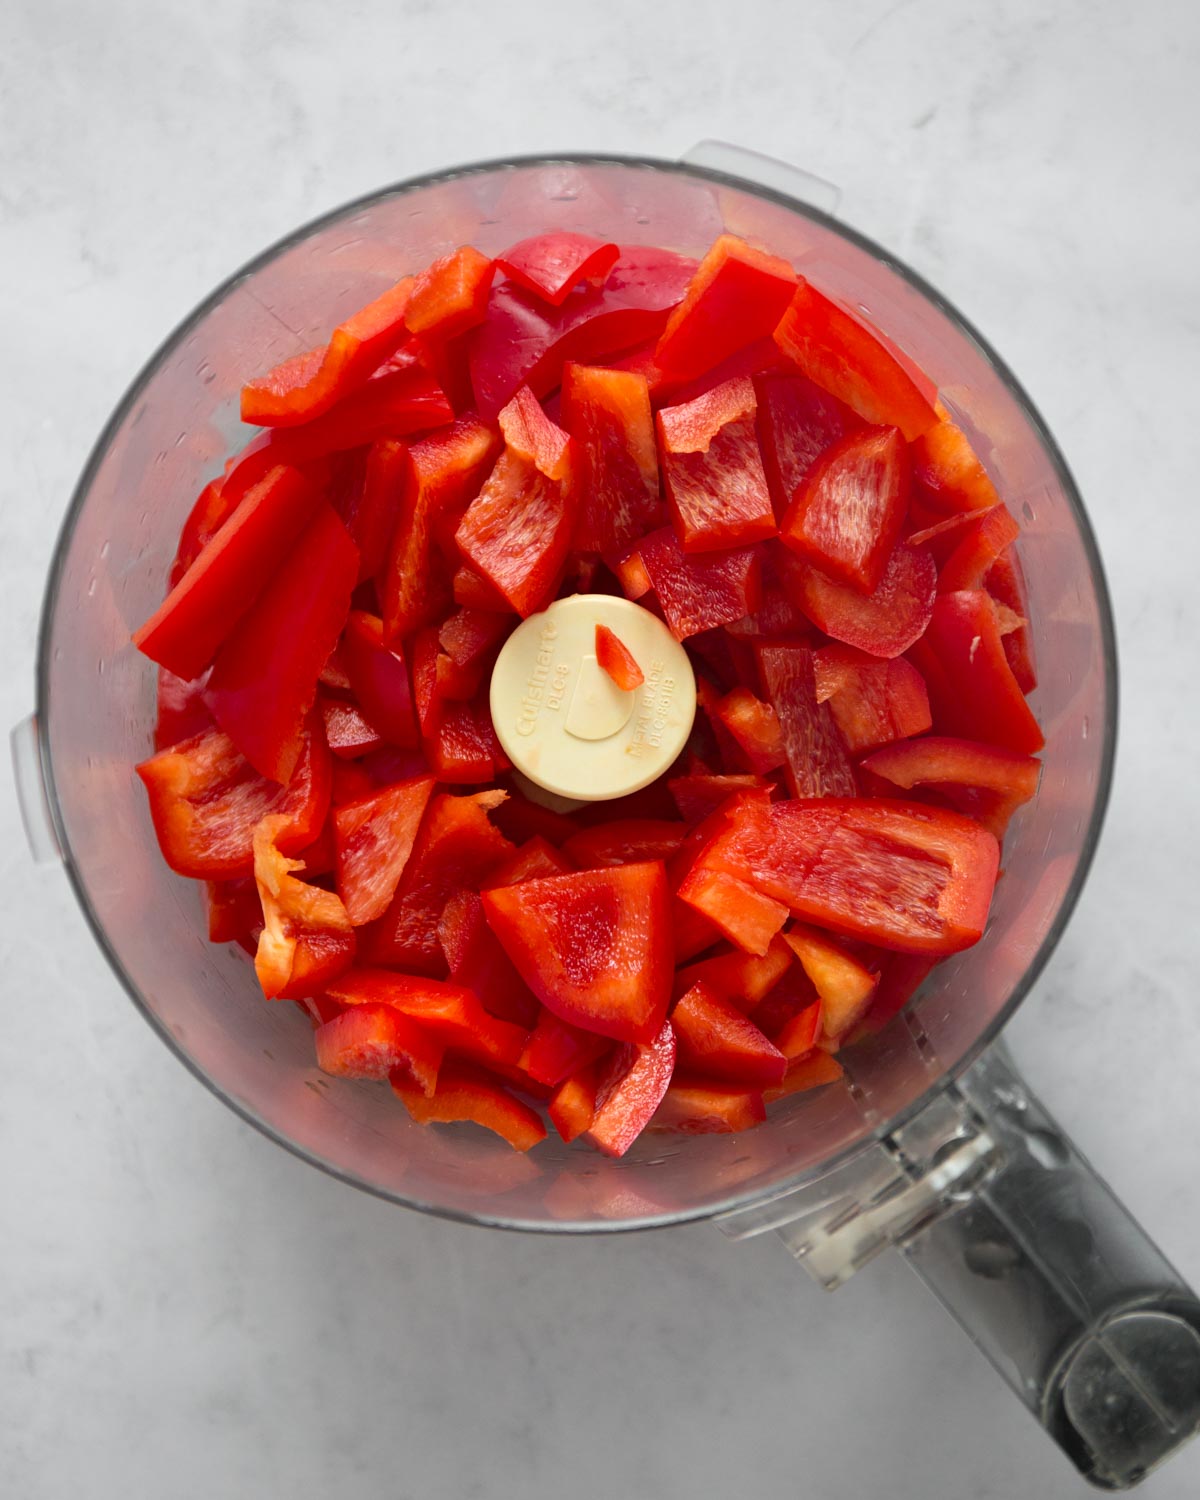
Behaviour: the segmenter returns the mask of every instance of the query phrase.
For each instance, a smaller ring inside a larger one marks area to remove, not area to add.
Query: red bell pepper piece
[[[781,1085],[764,1091],[763,1098],[767,1104],[799,1092],[804,1092],[839,1081],[844,1075],[844,1069],[834,1056],[819,1049],[791,1065]]]
[[[995,882],[1000,849],[993,835],[962,814],[899,800],[827,799],[763,804],[745,803],[737,810],[732,826],[704,849],[680,893],[701,870],[725,871],[787,906],[797,916],[840,934],[898,950],[945,954],[971,946],[983,932]]]
[[[688,874],[676,892],[680,901],[703,915],[716,931],[747,953],[761,956],[768,952],[771,942],[784,925],[788,914],[787,906],[758,889],[747,881],[725,871],[709,869],[700,864]]]
[[[385,743],[375,727],[355,704],[339,699],[325,699],[319,704],[327,743],[334,754],[343,759],[354,759],[380,748]]]
[[[863,761],[868,770],[906,790],[930,788],[945,797],[953,806],[975,818],[1002,840],[1013,813],[1037,794],[1041,765],[1034,757],[974,741],[938,736],[893,743]]]
[[[776,524],[755,430],[756,397],[751,379],[743,377],[713,388],[686,404],[660,409],[656,419],[662,470],[672,522],[686,553],[703,553],[748,544],[776,535]]]
[[[492,1016],[515,1024],[527,1030],[535,1024],[541,1008],[536,998],[517,972],[488,925],[480,897],[475,891],[463,890],[449,898],[439,920],[438,937],[453,981],[476,992],[484,1009]]]
[[[273,469],[246,497],[231,519],[222,527],[152,615],[132,636],[137,648],[186,681],[198,677],[264,589],[315,514],[321,498],[297,470],[282,466]]]
[[[528,386],[522,386],[499,414],[498,422],[507,447],[518,456],[532,464],[545,477],[553,481],[564,481],[569,477],[572,466],[572,445],[570,435],[551,420]]]
[[[517,886],[486,890],[483,897],[487,919],[520,973],[548,1009],[573,1024],[619,1040],[650,1041],[664,1020],[670,995],[672,961],[669,892],[662,863],[650,862],[529,881]]]
[[[547,1106],[547,1113],[563,1141],[569,1143],[579,1137],[591,1124],[594,1117],[597,1093],[604,1064],[596,1062],[560,1083],[551,1096]]]
[[[598,823],[575,834],[564,843],[561,852],[581,870],[617,867],[627,864],[670,859],[679,849],[688,830],[683,822],[670,820],[634,819],[617,819]]]
[[[922,389],[882,340],[844,309],[803,281],[773,334],[777,342],[801,372],[851,408],[868,423],[898,427],[907,441],[913,441],[937,422],[937,413]]]
[[[459,668],[468,668],[489,660],[492,653],[509,634],[515,623],[511,615],[471,608],[460,608],[447,618],[438,631],[438,644]]]
[[[464,565],[455,570],[452,581],[452,595],[454,603],[463,607],[503,614],[510,613],[510,607],[497,591],[473,569]]]
[[[432,777],[421,777],[395,785],[335,808],[334,814],[337,888],[353,926],[362,926],[379,918],[388,907],[409,858],[434,784]]]
[[[597,663],[622,691],[632,691],[644,683],[644,674],[634,656],[616,634],[604,624],[597,624],[595,630],[595,652]]]
[[[428,1098],[405,1074],[398,1072],[392,1075],[392,1087],[414,1120],[421,1124],[459,1122],[478,1124],[498,1135],[517,1151],[527,1151],[546,1137],[546,1130],[536,1112],[504,1089],[484,1070],[456,1060],[443,1063],[434,1094]]]
[[[533,836],[524,843],[491,874],[490,883],[493,887],[519,884],[522,880],[542,878],[558,874],[573,873],[577,867],[564,852],[556,848],[541,836]]]
[[[652,582],[638,551],[634,549],[624,557],[614,561],[613,568],[626,598],[632,600],[640,599],[652,590]]]
[[[798,277],[788,261],[755,249],[734,235],[722,234],[716,239],[695,271],[682,302],[672,311],[655,350],[654,361],[667,379],[694,379],[747,344],[772,333],[796,292]]]
[[[984,581],[984,587],[997,603],[1006,607],[1024,622],[1011,631],[1003,633],[1003,643],[1006,657],[1017,683],[1026,695],[1038,686],[1032,639],[1027,621],[1029,613],[1026,583],[1019,558],[1011,545],[992,565]]]
[[[406,1077],[426,1097],[434,1092],[444,1051],[443,1046],[420,1027],[388,1004],[354,1006],[343,1011],[317,1028],[314,1038],[318,1068],[327,1074],[354,1079],[382,1080],[397,1072]]]
[[[219,650],[206,691],[206,700],[216,719],[255,768],[275,781],[287,782],[300,755],[303,719],[315,696],[317,678],[345,623],[358,567],[358,554],[339,518],[323,501],[300,539],[278,569],[274,577]]]
[[[773,1085],[782,1081],[786,1068],[785,1057],[735,1004],[709,988],[701,981],[690,987],[678,1000],[671,1013],[671,1024],[676,1036],[678,1064],[713,1078],[758,1087]]]
[[[395,525],[407,471],[407,443],[390,439],[379,439],[370,446],[364,459],[360,458],[361,474],[357,483],[351,483],[343,502],[334,504],[360,554],[358,582],[377,577],[383,569]],[[354,468],[347,470],[353,476]]]
[[[435,564],[434,527],[443,514],[456,515],[475,494],[497,451],[498,436],[472,413],[466,413],[445,430],[413,444],[408,453],[408,469],[392,544],[382,583],[384,623],[387,638],[393,641],[443,616],[451,590]]]
[[[481,660],[465,666],[458,663],[446,653],[438,652],[434,662],[434,694],[435,700],[464,702],[474,697],[482,685],[486,663]]]
[[[754,1127],[766,1118],[762,1092],[677,1078],[672,1081],[650,1123],[650,1129],[691,1135],[740,1132]]]
[[[883,661],[844,645],[834,644],[813,652],[813,667],[817,701],[828,704],[849,752],[855,756],[896,740],[924,733],[932,724],[928,694],[920,673],[903,657]]]
[[[572,290],[581,282],[602,286],[621,252],[616,244],[569,231],[557,230],[522,240],[497,257],[497,266],[519,287],[554,307],[560,306]]]
[[[892,953],[888,957],[869,1010],[850,1040],[878,1031],[899,1013],[913,997],[940,960],[935,956],[901,953]]]
[[[202,733],[213,725],[212,717],[203,700],[203,692],[207,679],[206,675],[191,681],[185,681],[163,667],[157,669],[156,718],[153,740],[156,750],[161,750]]]
[[[469,245],[459,248],[434,262],[416,277],[404,317],[410,333],[445,339],[459,335],[483,321],[495,268],[493,262]]]
[[[412,684],[414,705],[421,737],[426,739],[435,734],[442,700],[439,690],[437,665],[440,657],[437,630],[432,627],[417,631],[411,642]]]
[[[987,509],[999,503],[999,496],[984,467],[977,457],[964,433],[948,419],[943,418],[916,439],[912,447],[913,470],[922,504],[943,515]]]
[[[817,991],[821,1005],[821,1032],[825,1042],[835,1047],[852,1030],[868,1010],[878,982],[878,974],[871,972],[840,944],[815,929],[796,923],[783,936]]]
[[[521,1065],[535,1080],[553,1088],[590,1065],[608,1052],[612,1045],[609,1038],[573,1026],[542,1006],[521,1058]]]
[[[774,1043],[787,1059],[789,1066],[810,1055],[817,1046],[821,1038],[823,1009],[822,1002],[818,999],[792,1015],[779,1030]]]
[[[512,844],[489,822],[488,811],[503,802],[506,794],[498,789],[467,796],[437,795],[432,799],[394,898],[384,914],[364,938],[364,954],[370,962],[434,976],[447,972],[436,929],[443,910],[450,897],[463,889],[479,889],[494,868],[514,850]]]
[[[594,1115],[586,1134],[588,1140],[605,1154],[614,1157],[623,1156],[652,1118],[667,1090],[675,1066],[676,1042],[670,1022],[664,1021],[655,1036],[645,1045],[626,1044],[618,1049],[599,1080]]]
[[[973,511],[961,512],[938,520],[930,524],[922,524],[929,513],[920,511],[915,504],[910,510],[909,522],[923,522],[906,534],[905,539],[910,546],[927,548],[940,569],[948,559],[960,541],[976,527],[980,518],[987,512]]]
[[[762,776],[784,765],[787,759],[782,728],[775,708],[761,701],[745,686],[735,688],[714,704],[712,712],[732,740],[739,758],[757,775]]]
[[[578,826],[571,817],[536,803],[510,787],[505,801],[494,810],[492,820],[506,838],[521,844],[539,835],[552,845],[559,846],[577,830]]]
[[[984,587],[987,574],[997,559],[1019,535],[1019,527],[1005,506],[1000,504],[977,514],[977,519],[965,532],[939,571],[938,592],[945,593]]]
[[[341,657],[352,690],[367,717],[387,741],[403,748],[416,747],[418,736],[408,670],[400,645],[385,646],[383,622],[380,617],[355,609],[348,615],[341,642]]]
[[[825,634],[876,657],[891,658],[901,655],[923,634],[930,619],[936,592],[936,566],[928,553],[900,543],[892,553],[878,588],[867,596],[796,557],[788,566],[788,577],[806,614]]]
[[[787,760],[786,775],[793,797],[854,796],[859,789],[846,745],[830,708],[817,698],[812,651],[804,647],[764,642],[757,649],[760,676],[779,720]]]
[[[664,327],[670,310],[683,296],[696,263],[666,250],[634,245],[624,249],[603,286],[576,288],[555,309],[508,282],[493,289],[485,320],[471,338],[469,360],[477,407],[484,418],[494,418],[521,385],[528,384],[540,398],[557,386],[563,366],[569,359],[590,364],[656,336]]]
[[[673,528],[666,527],[643,538],[637,549],[673,635],[680,640],[737,619],[754,610],[760,598],[760,554],[754,546],[685,557]]]
[[[168,586],[172,590],[237,508],[244,496],[236,491],[225,494],[222,477],[209,482],[200,493],[182,528],[176,554],[168,578]]]
[[[754,378],[757,401],[757,427],[761,456],[776,515],[782,519],[798,488],[818,458],[833,445],[864,424],[850,408],[803,375],[769,371]]]
[[[335,760],[332,769],[332,792],[331,801],[334,808],[374,794],[379,785],[366,765],[361,762],[348,762]]]
[[[936,732],[975,739],[1018,752],[1033,753],[1041,749],[1045,740],[1008,663],[992,598],[981,589],[939,595],[927,630],[911,658],[927,681]]]
[[[262,910],[255,882],[252,878],[239,878],[234,880],[206,881],[206,897],[209,941],[215,943],[236,942],[254,952],[262,925]]]
[[[817,1032],[819,1036],[819,1019],[820,1001],[810,980],[799,964],[793,964],[783,977],[750,1012],[757,1026],[787,1055],[793,1055],[786,1050],[781,1039],[787,1037],[794,1043],[794,1037],[789,1029],[799,1016],[815,1009],[817,1013]],[[807,1046],[815,1045],[815,1038]],[[783,942],[782,934],[776,941]]]
[[[446,700],[437,704],[432,727],[423,742],[426,761],[440,783],[473,784],[493,780],[497,773],[512,768],[496,736],[486,695],[469,702]]]
[[[546,479],[529,461],[506,449],[457,529],[455,539],[465,559],[486,579],[515,611],[525,617],[544,607],[552,596],[567,555],[573,524],[573,509],[563,485]]]
[[[572,486],[576,499],[576,531],[573,545],[580,551],[609,555],[629,546],[641,535],[663,523],[664,511],[660,496],[658,458],[648,389],[645,377],[632,373],[568,363],[563,370],[562,420],[576,448]]]
[[[327,345],[283,362],[266,375],[246,383],[241,392],[241,421],[264,426],[292,426],[316,418],[365,383],[378,366],[402,344],[407,336],[405,318],[414,284],[412,277],[406,277],[336,328]]]
[[[769,333],[729,355],[703,374],[689,380],[677,380],[665,377],[651,359],[641,365],[623,360],[618,362],[621,368],[644,374],[650,388],[651,399],[655,406],[678,405],[692,400],[724,382],[787,369],[791,366]]]
[[[254,872],[262,907],[264,924],[255,958],[255,971],[266,998],[297,998],[318,992],[353,962],[356,944],[353,926],[338,895],[298,879],[294,872],[303,867],[303,862],[281,855],[276,843],[279,833],[287,828],[287,818],[271,814],[258,824],[254,833]]]
[[[907,447],[897,428],[868,426],[839,440],[813,463],[794,494],[780,525],[780,537],[788,546],[829,575],[869,595],[879,586],[908,508],[911,479]]]
[[[391,1006],[444,1045],[483,1061],[515,1065],[526,1043],[525,1030],[486,1013],[474,991],[459,984],[385,970],[354,967],[326,985],[326,994],[340,1004],[351,1007],[381,1004]]]
[[[710,815],[732,795],[738,791],[765,788],[766,784],[756,775],[696,773],[670,779],[668,786],[682,818],[690,825],[694,825]],[[783,754],[781,748],[779,765]]]
[[[772,939],[764,955],[756,955],[732,951],[715,955],[677,970],[675,978],[675,992],[678,997],[696,984],[703,983],[708,990],[733,1003],[745,1014],[752,1014],[793,965],[793,953],[781,933]]]
[[[329,805],[331,784],[330,756],[318,725],[310,719],[303,737],[301,752],[290,782],[283,787],[257,774],[227,735],[214,727],[155,755],[135,768],[145,787],[161,851],[168,866],[181,875],[213,880],[250,876],[254,872],[253,837],[256,824],[270,813],[287,819],[277,832],[277,846],[282,853],[294,854],[312,842],[323,825]]]

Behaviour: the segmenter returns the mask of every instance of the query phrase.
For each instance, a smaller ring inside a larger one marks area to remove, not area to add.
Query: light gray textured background
[[[573,147],[671,155],[710,135],[778,154],[842,185],[845,217],[910,259],[990,335],[1040,404],[1080,479],[1111,572],[1124,669],[1122,739],[1113,809],[1093,878],[1062,948],[1010,1033],[1033,1081],[1190,1278],[1200,1283],[1200,1012],[1196,995],[1198,786],[1196,430],[1200,386],[1198,92],[1200,9],[1190,2],[973,4],[965,0],[610,0],[605,4],[168,0],[3,0],[0,30],[0,704],[9,723],[29,710],[40,587],[69,490],[101,422],[156,341],[222,276],[299,221],[390,180],[478,156]],[[712,1496],[759,1492],[828,1500],[1068,1500],[1087,1491],[900,1263],[880,1260],[832,1299],[815,1290],[771,1239],[736,1247],[708,1226],[607,1241],[560,1242],[473,1231],[388,1208],[303,1166],[244,1127],[183,1072],[134,1013],[95,951],[58,870],[30,867],[9,792],[0,792],[4,1004],[0,1043],[0,1491],[4,1497],[405,1497]],[[1200,1445],[1145,1485],[1147,1500],[1193,1500],[1200,1490]]]

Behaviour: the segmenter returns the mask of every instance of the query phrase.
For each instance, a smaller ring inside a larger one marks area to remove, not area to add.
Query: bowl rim
[[[791,1194],[846,1167],[916,1117],[963,1074],[994,1041],[1038,980],[1068,925],[1090,872],[1110,799],[1116,750],[1119,694],[1117,648],[1110,593],[1092,524],[1067,462],[1034,402],[1006,363],[971,322],[942,293],[896,255],[851,225],[777,188],[728,171],[669,158],[606,152],[566,152],[489,158],[415,175],[356,197],[309,220],[280,237],[221,281],[167,334],[134,377],[98,435],[79,475],[57,534],[43,597],[37,637],[35,709],[39,760],[46,798],[68,880],[98,947],[135,1007],[184,1067],[242,1120],[295,1156],[342,1181],[383,1200],[444,1219],[486,1227],[550,1234],[624,1233],[729,1216]],[[475,175],[553,167],[629,167],[726,186],[775,204],[828,229],[886,266],[944,316],[998,375],[1046,454],[1070,507],[1087,558],[1095,590],[1104,672],[1103,740],[1095,796],[1071,882],[1034,957],[1005,1002],[955,1063],[900,1110],[818,1165],[695,1208],[614,1220],[537,1220],[455,1208],[390,1191],[298,1144],[227,1092],[184,1050],[175,1036],[152,1011],[120,961],[94,909],[60,812],[50,754],[50,635],[59,600],[67,551],[78,517],[109,448],[159,368],[236,285],[323,228],[387,200]]]

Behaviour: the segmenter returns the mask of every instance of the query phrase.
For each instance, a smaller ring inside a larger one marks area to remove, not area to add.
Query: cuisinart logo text
[[[564,662],[554,663],[554,648],[559,632],[553,621],[547,621],[541,628],[539,634],[539,646],[532,671],[526,684],[516,728],[518,735],[529,736],[535,732],[539,713],[544,708],[555,712],[560,711],[569,674],[569,666]]]

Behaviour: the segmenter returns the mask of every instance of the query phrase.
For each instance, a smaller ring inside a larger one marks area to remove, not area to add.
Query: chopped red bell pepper
[[[154,745],[156,750],[162,750],[203,732],[213,725],[213,719],[203,700],[203,691],[207,681],[207,674],[186,682],[164,667],[159,667],[157,673],[156,702],[156,718],[154,732]]]
[[[746,952],[761,956],[768,952],[771,942],[784,925],[788,914],[787,906],[758,889],[747,881],[725,871],[710,869],[698,864],[684,879],[677,892],[680,901],[699,912],[719,934]]]
[[[659,485],[658,459],[647,383],[643,376],[621,371],[589,367],[571,362],[563,369],[562,422],[575,443],[575,462],[572,480],[576,512],[575,549],[612,555],[664,521]]]
[[[262,592],[316,514],[321,496],[297,470],[282,465],[269,471],[215,535],[151,617],[133,634],[134,643],[142,652],[187,681],[199,676]]]
[[[571,231],[557,230],[522,240],[497,257],[497,266],[519,287],[554,307],[560,306],[572,290],[581,282],[602,286],[620,253],[618,245]]]
[[[727,381],[790,369],[791,365],[769,333],[729,355],[701,375],[687,380],[669,379],[650,361],[641,366],[621,361],[620,366],[644,374],[650,387],[651,399],[655,406],[677,405],[686,403],[702,395],[706,391]]]
[[[984,587],[987,574],[997,559],[1019,535],[1019,527],[1005,505],[1000,504],[976,514],[978,518],[965,532],[939,571],[938,592],[945,593]]]
[[[592,1031],[586,1031],[570,1024],[542,1006],[521,1058],[521,1065],[535,1080],[553,1088],[604,1056],[612,1046],[611,1040]]]
[[[577,867],[565,853],[552,845],[545,837],[535,835],[522,844],[512,855],[493,871],[490,882],[493,887],[517,884],[526,879],[542,878],[558,874],[573,873]]]
[[[871,972],[840,944],[817,930],[795,922],[783,935],[820,997],[822,1038],[835,1047],[852,1030],[868,1010],[878,982],[878,974]]]
[[[388,907],[413,848],[422,819],[434,785],[433,778],[427,776],[399,783],[334,809],[337,888],[353,926],[362,926],[379,918]]]
[[[757,775],[717,774],[698,773],[670,779],[668,786],[682,818],[691,826],[706,818],[738,791],[763,788],[767,785]],[[781,748],[779,765],[784,754]]]
[[[475,1123],[497,1134],[517,1151],[527,1151],[546,1137],[546,1130],[537,1113],[503,1088],[484,1070],[463,1062],[449,1061],[442,1066],[434,1094],[429,1098],[401,1072],[392,1075],[392,1087],[414,1120],[421,1124],[459,1122]]]
[[[919,672],[903,657],[881,660],[841,644],[831,644],[812,653],[817,702],[827,702],[850,754],[858,755],[893,741],[924,733],[932,724],[927,688]]]
[[[384,627],[388,640],[395,640],[439,618],[445,611],[451,590],[434,565],[434,527],[444,513],[455,514],[476,492],[481,479],[494,459],[499,441],[494,431],[469,412],[444,430],[413,444],[408,452],[408,471],[403,489],[399,514],[382,582]]]
[[[977,740],[1018,752],[1033,753],[1041,749],[1045,740],[1008,663],[992,598],[981,589],[938,595],[927,632],[912,652],[915,664],[927,681],[936,732]]]
[[[312,520],[258,599],[220,648],[206,691],[206,701],[217,721],[255,768],[275,781],[287,782],[301,751],[303,720],[315,697],[317,679],[345,624],[358,567],[358,553],[339,519],[326,502],[321,502]]]
[[[455,570],[452,581],[452,595],[454,603],[463,607],[503,614],[510,613],[510,607],[494,588],[475,571],[464,564]]]
[[[757,649],[759,672],[778,719],[787,759],[786,775],[793,797],[855,796],[858,787],[846,745],[830,708],[817,699],[812,651],[805,647],[763,642]]]
[[[819,1014],[820,1001],[811,981],[799,964],[794,964],[751,1011],[755,1024],[784,1051],[781,1039],[787,1035],[797,1017],[815,1008]],[[783,942],[782,934],[776,941]]]
[[[564,486],[547,479],[529,462],[507,448],[459,525],[455,538],[464,557],[500,594],[515,611],[525,617],[544,607],[552,597],[570,545],[574,511]]]
[[[241,396],[241,419],[248,424],[285,427],[307,422],[331,409],[340,400],[363,385],[380,364],[396,350],[407,337],[405,318],[415,282],[407,276],[335,329],[327,345],[282,362],[267,374],[243,385]]]
[[[135,768],[147,791],[151,815],[163,857],[170,868],[182,875],[213,880],[250,876],[254,870],[253,837],[256,824],[269,813],[285,817],[286,823],[278,828],[276,840],[281,853],[293,854],[310,844],[324,824],[330,800],[331,780],[330,757],[318,723],[310,718],[303,737],[301,752],[289,784],[282,786],[259,775],[225,734],[214,727],[157,754]]]
[[[496,735],[486,694],[470,702],[444,700],[437,704],[432,727],[423,742],[426,761],[440,783],[469,785],[493,780],[497,773],[511,769],[511,764],[505,755]]]
[[[734,235],[722,234],[716,239],[695,271],[682,301],[670,315],[653,355],[657,366],[666,378],[681,380],[699,376],[746,345],[772,333],[796,292],[798,277],[789,262],[756,249]]]
[[[523,459],[533,464],[536,469],[550,481],[566,481],[572,470],[572,441],[568,433],[551,420],[528,386],[522,386],[499,414],[499,425],[507,447]]]
[[[477,407],[483,418],[494,418],[523,384],[528,384],[536,396],[543,397],[558,384],[563,366],[569,359],[589,364],[656,336],[665,325],[670,310],[684,295],[696,262],[659,248],[626,246],[602,287],[580,287],[572,291],[557,308],[507,282],[493,288],[485,320],[471,338],[469,360]]]
[[[380,969],[353,967],[326,985],[326,994],[343,1006],[386,1004],[415,1022],[446,1047],[484,1061],[515,1065],[525,1045],[526,1030],[488,1014],[473,990],[456,983]]]
[[[1012,815],[1037,793],[1041,767],[1034,757],[970,740],[936,736],[893,743],[871,755],[862,763],[873,773],[906,790],[931,788],[960,810],[982,822],[999,839],[1003,838]]]
[[[732,740],[736,753],[753,772],[762,776],[784,765],[787,759],[782,728],[775,708],[755,696],[748,687],[740,686],[733,689],[713,705],[713,715]]]
[[[579,828],[571,817],[534,802],[518,791],[509,788],[507,799],[493,811],[492,821],[505,837],[516,843],[524,844],[529,839],[540,836],[552,845],[559,846]]]
[[[354,759],[380,748],[384,742],[378,731],[355,704],[339,699],[328,698],[321,701],[320,708],[327,744],[334,754],[343,759]]]
[[[783,517],[796,492],[817,459],[834,444],[863,425],[861,419],[847,406],[802,374],[768,372],[755,376],[758,436],[763,465],[777,518]]]
[[[1018,685],[1026,695],[1037,687],[1037,677],[1031,632],[1028,623],[1029,608],[1025,578],[1015,547],[1010,546],[993,564],[984,580],[984,587],[996,602],[1012,611],[1023,622],[1011,631],[1003,633],[1005,655]]]
[[[806,614],[825,634],[877,657],[892,658],[903,654],[924,633],[932,613],[936,589],[936,566],[928,553],[901,543],[894,549],[877,590],[867,596],[796,557],[786,573]]]
[[[515,623],[510,614],[501,614],[474,608],[459,608],[444,621],[438,632],[438,642],[444,652],[459,666],[465,668],[487,660],[492,652],[509,634]]]
[[[269,814],[257,826],[254,833],[254,872],[262,907],[264,924],[255,958],[255,970],[266,998],[300,998],[320,991],[353,963],[356,945],[354,929],[338,895],[298,879],[294,873],[304,862],[281,855],[276,842],[280,832],[288,829],[287,817]]]
[[[209,941],[215,943],[236,942],[254,952],[262,925],[262,909],[256,885],[252,878],[239,878],[234,880],[206,881],[206,897]]]
[[[334,761],[332,769],[332,803],[335,808],[373,794],[378,788],[378,784],[368,768],[361,762]]]
[[[649,1126],[650,1130],[662,1130],[690,1135],[740,1132],[754,1127],[766,1118],[762,1092],[684,1079],[674,1078],[669,1086]]]
[[[633,691],[644,683],[645,677],[636,659],[617,635],[606,625],[598,623],[595,628],[595,652],[597,663],[609,676],[622,691]]]
[[[776,524],[755,430],[756,397],[751,379],[743,377],[713,388],[688,403],[661,409],[656,418],[662,471],[672,523],[686,553],[704,553],[748,544],[776,535]]]
[[[818,1045],[822,1032],[823,1002],[819,999],[805,1006],[789,1018],[780,1029],[775,1039],[775,1045],[788,1061],[789,1066],[810,1055]]]
[[[818,1049],[791,1065],[782,1084],[774,1088],[764,1091],[763,1098],[767,1104],[799,1092],[804,1092],[839,1081],[844,1075],[844,1069],[837,1059],[825,1051]]]
[[[359,461],[362,467],[360,482],[351,485],[342,503],[333,503],[360,553],[359,583],[375,578],[383,569],[396,522],[407,472],[407,444],[397,440],[381,439],[374,442]]]
[[[512,844],[489,822],[488,811],[503,802],[506,794],[498,789],[467,796],[437,795],[432,800],[394,898],[384,914],[364,938],[364,954],[370,962],[434,976],[447,972],[437,932],[440,915],[450,897],[463,889],[479,889],[494,868],[514,850]]]
[[[418,736],[408,670],[400,644],[385,645],[383,620],[362,610],[352,610],[347,618],[341,641],[341,657],[352,691],[369,719],[388,742],[403,748],[416,747]]]
[[[937,413],[910,373],[880,339],[843,308],[817,291],[811,284],[802,282],[774,333],[776,341],[801,372],[851,408],[868,423],[898,427],[907,441],[913,441],[937,422]]]
[[[406,1076],[426,1097],[434,1092],[444,1052],[442,1044],[394,1008],[385,1004],[364,1004],[344,1010],[317,1028],[314,1038],[318,1068],[330,1075],[356,1079],[383,1080],[396,1071]]]
[[[453,981],[474,991],[487,1012],[499,1019],[511,1022],[527,1030],[534,1026],[542,1007],[513,966],[488,924],[480,896],[474,891],[462,890],[449,898],[439,920],[438,937]]]
[[[245,495],[232,490],[226,495],[222,477],[209,482],[200,493],[182,527],[175,557],[168,576],[168,587],[174,588],[236,509]]]
[[[889,954],[870,1008],[851,1039],[878,1031],[899,1013],[914,996],[939,961],[936,956],[902,953]]]
[[[626,598],[632,600],[640,599],[652,589],[652,582],[638,551],[634,549],[624,557],[614,561],[613,568]]]
[[[737,619],[754,610],[759,602],[760,554],[756,548],[748,547],[685,557],[673,528],[665,527],[643,538],[637,549],[673,635],[680,640]]]
[[[527,881],[517,886],[486,890],[483,897],[488,920],[516,967],[546,1007],[573,1024],[619,1040],[650,1041],[664,1020],[670,995],[672,960],[669,892],[662,863],[650,862]]]
[[[671,1013],[671,1025],[676,1037],[678,1064],[713,1078],[758,1087],[781,1083],[786,1069],[786,1059],[739,1007],[700,981],[691,986],[678,1000]]]
[[[681,821],[645,819],[616,819],[598,823],[575,834],[562,845],[562,853],[580,870],[618,867],[622,865],[657,860],[669,860],[678,850],[688,832],[687,826]]]
[[[773,938],[763,956],[737,951],[725,952],[678,969],[675,978],[675,994],[681,995],[694,984],[702,983],[711,991],[735,1004],[744,1014],[752,1014],[793,965],[793,953],[781,933]]]
[[[675,1066],[676,1042],[670,1022],[664,1021],[654,1038],[644,1045],[625,1044],[618,1049],[600,1077],[593,1119],[586,1133],[588,1140],[605,1154],[614,1157],[623,1156],[652,1118],[667,1090]]]
[[[585,1132],[591,1124],[595,1113],[596,1098],[604,1063],[600,1061],[594,1063],[573,1076],[563,1080],[553,1092],[547,1106],[547,1113],[563,1141],[569,1143]]]
[[[987,509],[999,503],[999,494],[962,430],[946,418],[930,427],[914,441],[912,448],[913,469],[922,504],[942,515]]]
[[[459,335],[483,321],[495,268],[494,263],[468,244],[435,261],[415,279],[405,317],[408,330],[413,334],[444,339]]]

